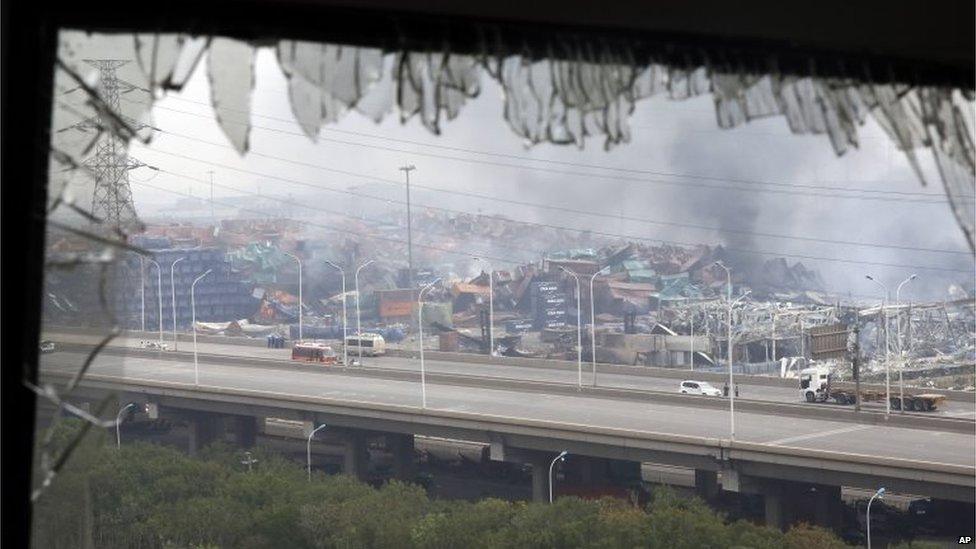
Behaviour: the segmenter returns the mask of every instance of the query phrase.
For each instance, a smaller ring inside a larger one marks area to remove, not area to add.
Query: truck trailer
[[[799,389],[802,397],[806,402],[815,403],[820,403],[832,401],[838,404],[845,405],[855,404],[857,400],[857,391],[837,388],[833,384],[833,376],[826,368],[808,368],[800,371],[799,380]],[[903,396],[904,406],[902,406],[902,396],[892,393],[891,398],[891,408],[898,410],[903,409],[911,411],[932,411],[936,409],[946,401],[946,396],[941,394],[905,392]],[[885,392],[872,390],[860,390],[861,402],[884,402],[886,397]]]

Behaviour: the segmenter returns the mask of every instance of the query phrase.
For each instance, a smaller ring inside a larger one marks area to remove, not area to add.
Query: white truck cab
[[[829,397],[829,391],[831,375],[828,369],[815,367],[803,369],[798,373],[800,395],[808,402],[823,401]]]

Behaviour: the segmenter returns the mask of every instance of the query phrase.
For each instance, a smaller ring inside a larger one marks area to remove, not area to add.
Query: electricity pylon
[[[91,213],[108,228],[120,230],[126,234],[140,225],[133,201],[128,172],[146,165],[127,155],[127,144],[117,130],[121,127],[133,133],[149,126],[122,115],[119,105],[121,95],[142,88],[118,78],[117,70],[131,61],[115,59],[84,59],[85,63],[97,69],[100,74],[97,92],[102,104],[95,107],[96,115],[71,126],[77,130],[104,133],[93,154],[82,163],[90,170],[94,180]]]

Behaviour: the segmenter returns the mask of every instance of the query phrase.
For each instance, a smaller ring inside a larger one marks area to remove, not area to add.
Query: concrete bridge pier
[[[718,475],[716,471],[705,470],[701,469],[695,469],[694,473],[695,489],[697,495],[704,501],[711,501],[715,499],[719,492]]]
[[[241,448],[253,448],[256,444],[257,435],[260,430],[259,426],[264,422],[260,419],[252,416],[233,416],[231,420],[235,444]]]
[[[814,485],[814,508],[815,524],[838,532],[843,526],[843,509],[844,505],[841,496],[841,486],[818,485]]]
[[[343,431],[342,435],[343,449],[343,474],[349,475],[361,480],[365,480],[368,474],[369,458],[367,433],[360,430],[350,429]]]
[[[410,434],[400,434],[390,433],[385,436],[386,445],[392,456],[393,460],[393,469],[395,478],[402,481],[413,481],[416,475],[415,455],[414,444],[414,435]]]
[[[549,501],[549,467],[554,456],[549,456],[545,454],[532,455],[529,461],[532,471],[532,502],[544,503]]]
[[[219,415],[205,412],[195,412],[188,414],[186,420],[188,424],[188,454],[195,457],[201,449],[211,444],[220,436],[223,426],[222,418]]]
[[[837,531],[842,526],[843,506],[840,487],[836,486],[779,480],[768,478],[740,477],[740,492],[758,494],[763,497],[765,512],[765,522],[768,527],[784,530],[793,524],[801,521]]]

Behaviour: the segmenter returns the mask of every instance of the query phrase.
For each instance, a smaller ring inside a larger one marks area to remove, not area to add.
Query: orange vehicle
[[[325,364],[338,364],[338,357],[331,347],[321,342],[309,341],[299,341],[294,344],[292,351],[292,360],[304,362],[313,362]]]

